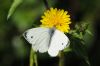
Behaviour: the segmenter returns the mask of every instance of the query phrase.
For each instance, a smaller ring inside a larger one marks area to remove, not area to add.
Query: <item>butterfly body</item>
[[[48,52],[50,56],[54,57],[58,55],[59,51],[63,50],[67,45],[68,47],[68,42],[69,40],[67,36],[62,32],[56,29],[52,28],[49,28],[39,27],[37,28],[33,28],[28,30],[23,34],[26,40],[31,44],[32,44],[32,47],[34,51],[38,51],[42,53],[47,52]]]

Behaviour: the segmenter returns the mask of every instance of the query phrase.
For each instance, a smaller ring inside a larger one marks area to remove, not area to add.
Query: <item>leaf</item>
[[[73,52],[80,58],[84,60],[87,65],[88,63],[88,66],[90,66],[90,65],[89,61],[86,47],[83,40],[79,39],[80,38],[71,37],[71,47]]]
[[[78,57],[84,61],[86,65],[90,66],[89,59],[88,58],[87,49],[84,39],[86,33],[90,34],[88,35],[93,35],[88,29],[89,24],[87,23],[80,23],[75,25],[75,29],[70,31],[69,35],[70,33],[70,39],[71,43],[70,46],[72,50],[72,52],[74,52]]]
[[[69,52],[73,50],[69,47],[65,48],[63,51],[65,52]]]
[[[14,1],[11,6],[8,13],[7,19],[9,19],[16,9],[23,1],[24,0],[14,0]]]
[[[89,35],[93,36],[93,33],[91,31],[87,30],[86,31]]]

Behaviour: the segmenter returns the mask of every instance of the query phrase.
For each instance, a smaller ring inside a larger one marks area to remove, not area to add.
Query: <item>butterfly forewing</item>
[[[51,29],[47,28],[43,28],[39,27],[40,28],[33,28],[28,30],[23,34],[26,40],[31,44],[32,44],[32,47],[34,51],[37,51],[42,52],[42,53],[47,51],[48,49],[51,36],[51,31],[52,33]]]

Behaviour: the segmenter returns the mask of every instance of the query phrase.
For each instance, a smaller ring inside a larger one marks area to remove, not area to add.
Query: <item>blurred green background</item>
[[[40,22],[41,16],[46,9],[45,5],[44,4],[43,0],[20,0],[22,1],[21,5],[20,3],[16,9],[15,7],[15,10],[9,19],[7,21],[7,16],[10,8],[14,0],[4,0],[0,0],[0,66],[29,66],[29,57],[31,45],[24,39],[23,39],[22,35],[24,31],[30,28],[35,27],[40,25]],[[57,8],[61,9],[68,10],[68,11],[71,16],[72,26],[71,28],[73,28],[75,23],[85,22],[90,24],[88,29],[95,35],[93,36],[89,36],[91,35],[86,34],[84,40],[86,41],[86,45],[88,48],[88,50],[87,50],[91,66],[100,66],[100,39],[99,35],[100,31],[100,23],[99,25],[100,19],[100,13],[99,15],[100,9],[100,0],[47,0],[50,7]],[[65,66],[88,66],[83,63],[82,64],[82,59],[81,59],[76,55],[72,52],[68,52],[70,53],[67,53],[65,59],[66,57]],[[57,66],[58,60],[58,58],[51,58],[47,56],[45,55],[47,54],[38,54],[39,57],[38,58],[39,66]],[[15,0],[16,1],[18,0]]]

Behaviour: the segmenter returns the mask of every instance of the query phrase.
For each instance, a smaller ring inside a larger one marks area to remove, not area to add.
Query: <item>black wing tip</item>
[[[23,35],[24,38],[27,38],[27,32],[24,32]]]

